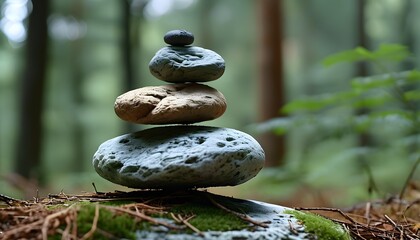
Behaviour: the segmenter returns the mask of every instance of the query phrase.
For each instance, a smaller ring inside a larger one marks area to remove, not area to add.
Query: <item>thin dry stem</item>
[[[42,236],[43,240],[48,240],[48,228],[50,221],[54,219],[65,215],[71,210],[72,210],[72,206],[70,207],[65,209],[61,211],[48,215],[45,219],[42,226],[41,233],[42,231]]]
[[[204,234],[198,229],[190,223],[188,221],[194,217],[196,217],[193,215],[187,218],[183,218],[181,214],[176,215],[172,213],[170,213],[171,216],[176,222],[184,224],[186,226],[196,233],[202,237],[204,237]]]
[[[254,225],[259,226],[265,228],[269,227],[268,226],[266,223],[257,221],[254,220],[247,215],[245,214],[239,213],[227,208],[213,199],[210,194],[206,193],[205,194],[205,195],[209,200],[211,203],[225,211],[234,215],[245,221],[246,221]]]
[[[133,211],[119,207],[115,207],[105,206],[103,207],[112,211],[122,212],[134,216],[152,223],[152,224],[165,226],[166,227],[170,229],[180,229],[178,226],[172,225],[162,221],[157,220],[152,217],[151,217],[139,212]]]
[[[92,225],[91,229],[81,238],[81,240],[85,240],[90,238],[91,237],[92,237],[95,232],[97,228],[97,225],[99,217],[99,206],[100,205],[96,204],[95,209],[95,214]]]

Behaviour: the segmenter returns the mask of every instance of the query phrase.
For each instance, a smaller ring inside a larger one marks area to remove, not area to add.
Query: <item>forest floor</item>
[[[340,224],[349,231],[352,239],[405,239],[420,239],[420,183],[411,183],[405,191],[404,198],[400,195],[378,200],[358,204],[350,208],[346,209],[329,208],[323,207],[319,208],[315,207],[305,208],[295,208],[296,210],[307,211],[321,215]]]
[[[30,201],[19,200],[0,194],[0,239],[62,239],[89,239],[95,236],[101,236],[107,239],[118,238],[118,233],[105,232],[99,225],[105,223],[99,219],[99,208],[108,212],[113,219],[124,216],[132,219],[135,223],[144,222],[153,225],[161,225],[175,231],[183,229],[200,234],[199,226],[193,224],[194,215],[187,215],[174,211],[168,211],[167,204],[195,196],[205,196],[210,205],[235,216],[251,225],[263,226],[265,224],[254,221],[246,215],[228,209],[213,199],[211,194],[204,191],[192,191],[174,192],[163,194],[159,191],[112,192],[106,193],[99,192],[76,195],[70,195],[62,193],[56,194],[51,194],[44,198],[37,197]],[[321,215],[341,225],[348,230],[353,239],[420,239],[420,183],[410,183],[404,192],[404,196],[397,196],[386,199],[368,202],[356,205],[348,209],[326,208],[296,208],[296,210],[307,211]],[[86,218],[83,214],[81,203],[92,203],[89,211],[87,220],[90,224],[81,226],[81,218]],[[179,224],[173,225],[161,220],[161,216],[165,213]]]

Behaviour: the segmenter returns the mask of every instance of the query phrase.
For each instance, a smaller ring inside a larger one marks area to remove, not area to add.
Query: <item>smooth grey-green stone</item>
[[[167,32],[164,36],[164,42],[173,46],[184,46],[192,44],[194,42],[194,38],[193,34],[185,30],[174,30]]]
[[[93,158],[93,166],[100,176],[114,183],[133,188],[146,189],[187,188],[221,186],[234,186],[247,181],[255,176],[263,167],[265,158],[263,150],[256,140],[249,135],[234,129],[199,126],[169,126],[167,127],[158,127],[120,136],[109,140],[100,145]]]
[[[159,50],[149,63],[149,68],[152,75],[161,80],[172,83],[193,82],[204,82],[216,80],[223,75],[225,68],[225,62],[223,58],[213,51],[199,47],[192,46],[180,47],[168,46]]]

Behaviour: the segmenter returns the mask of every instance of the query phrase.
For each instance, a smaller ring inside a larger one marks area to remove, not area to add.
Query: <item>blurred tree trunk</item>
[[[85,146],[86,142],[85,133],[81,117],[81,114],[77,113],[82,106],[85,102],[83,94],[83,83],[84,77],[82,55],[82,40],[80,39],[70,40],[70,50],[71,48],[69,59],[70,62],[68,70],[71,77],[72,82],[71,84],[72,88],[73,102],[73,113],[75,113],[73,119],[72,134],[72,138],[74,153],[72,164],[72,170],[75,172],[83,172],[86,160],[84,155],[85,151]],[[71,14],[78,20],[82,19],[83,13],[83,0],[75,0],[72,5],[72,10]]]
[[[259,20],[260,51],[259,60],[260,69],[259,88],[259,120],[264,121],[279,116],[279,110],[285,101],[284,91],[282,54],[283,22],[282,5],[283,1],[273,0],[262,0],[257,2],[258,6]],[[272,133],[265,133],[260,138],[260,142],[266,153],[266,167],[278,166],[283,160],[285,153],[285,138],[277,136]]]
[[[367,36],[365,26],[365,11],[366,1],[364,0],[357,0],[357,18],[356,22],[357,32],[357,45],[366,48],[368,48],[367,40]],[[368,69],[367,62],[363,61],[357,63],[356,68],[356,76],[358,76],[363,77],[368,75]],[[371,141],[370,136],[366,133],[364,133],[359,135],[359,145],[362,146],[367,146],[371,145]],[[358,115],[362,115],[367,113],[367,109],[361,109],[357,110],[356,114]]]
[[[415,21],[413,21],[414,17],[416,13],[415,9],[415,3],[412,1],[405,1],[401,13],[401,20],[400,24],[401,30],[401,43],[408,47],[411,51],[414,51],[416,47],[415,44],[416,42],[415,33],[417,30],[417,25]],[[403,70],[412,69],[416,68],[415,67],[415,62],[413,61],[403,61],[402,66]]]
[[[124,77],[124,91],[133,90],[135,83],[133,72],[132,56],[131,27],[130,0],[123,0],[119,2],[121,3],[122,15],[121,27],[122,33],[121,43],[122,61],[122,66]]]
[[[357,45],[366,48],[368,48],[367,37],[365,26],[365,12],[366,0],[357,0],[357,22],[356,20],[357,28]],[[356,72],[357,76],[367,76],[368,74],[368,70],[366,61],[362,61],[357,63]]]
[[[17,173],[26,178],[31,178],[40,180],[42,185],[42,168],[41,153],[43,142],[42,122],[44,87],[46,80],[46,75],[48,47],[47,21],[49,6],[49,0],[38,0],[33,2],[33,7],[31,15],[29,16],[28,31],[28,36],[25,49],[26,53],[24,63],[23,75],[21,81],[19,126],[18,131],[16,151],[15,170]]]
[[[216,2],[214,1],[200,1],[200,13],[201,11],[200,18],[200,34],[201,46],[205,48],[212,49],[214,48],[213,45],[212,33],[211,28],[211,13],[213,9]]]
[[[417,29],[417,25],[416,21],[413,21],[414,17],[417,13],[416,8],[416,4],[412,1],[405,1],[401,13],[401,20],[400,24],[401,32],[401,43],[408,47],[408,50],[415,51],[416,47],[416,36],[415,36]],[[415,69],[416,61],[403,61],[401,65],[402,70],[406,70]],[[409,146],[407,150],[410,154],[414,154],[418,151],[419,143],[414,143]],[[415,128],[408,134],[415,136],[419,134],[420,130],[419,128]],[[413,104],[412,108],[406,110],[412,111],[416,108],[417,112],[420,108],[419,104]],[[403,89],[406,91],[415,90],[415,85],[407,86]]]
[[[120,48],[122,61],[123,79],[123,92],[135,89],[137,87],[135,86],[136,80],[136,76],[139,76],[139,68],[134,67],[135,60],[136,55],[133,56],[132,52],[139,54],[140,39],[138,38],[140,25],[139,23],[142,16],[143,9],[147,2],[145,1],[135,8],[138,18],[134,19],[131,13],[131,0],[121,0],[121,31],[121,39]],[[126,122],[124,124],[124,131],[129,132],[134,131],[136,125]]]
[[[357,45],[365,48],[369,48],[368,43],[368,37],[366,33],[366,16],[365,12],[366,6],[366,0],[357,0],[357,9],[356,23],[357,31]],[[378,192],[378,188],[375,181],[371,168],[365,156],[361,155],[358,160],[360,165],[363,170],[365,170],[368,178],[368,193]],[[361,133],[358,137],[358,145],[361,147],[368,147],[372,146],[372,138],[369,133]],[[363,77],[368,76],[368,67],[367,62],[363,61],[357,63],[356,68],[356,76]],[[361,109],[356,110],[356,115],[364,115],[368,114],[368,109],[364,108],[359,108]]]

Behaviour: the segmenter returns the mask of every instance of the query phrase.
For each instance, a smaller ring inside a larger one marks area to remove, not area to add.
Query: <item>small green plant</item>
[[[298,219],[304,226],[306,231],[315,234],[319,240],[349,240],[351,239],[348,233],[339,225],[335,223],[330,220],[312,213],[305,213],[298,211],[292,210],[288,210],[284,212],[292,215]]]
[[[349,159],[364,159],[355,163],[362,170],[367,170],[372,185],[373,178],[371,170],[385,166],[386,158],[396,158],[391,161],[407,164],[408,161],[413,170],[409,174],[409,178],[413,177],[415,168],[420,163],[420,71],[413,69],[406,71],[393,71],[402,64],[410,60],[411,55],[406,46],[395,44],[383,44],[374,52],[361,47],[335,54],[326,58],[323,63],[328,67],[344,62],[353,63],[364,61],[376,72],[374,75],[357,77],[349,81],[349,86],[347,90],[299,99],[289,102],[279,111],[287,117],[281,117],[270,120],[257,126],[258,131],[272,131],[280,135],[298,131],[309,132],[304,140],[308,143],[305,148],[310,148],[320,143],[330,141],[333,149],[334,139],[346,137],[352,142],[349,149],[341,151],[341,160],[336,157],[336,162],[343,160],[343,152],[347,154],[344,158]],[[287,170],[295,175],[305,176],[309,172],[313,173],[318,171],[319,175],[332,174],[348,169],[334,169],[335,165],[333,161],[323,163],[319,168],[307,167],[308,163],[301,160],[299,164],[293,163],[293,170]],[[358,145],[358,138],[363,135],[369,136],[371,143],[367,146]],[[396,184],[388,173],[389,184]],[[395,169],[398,164],[390,165]],[[388,154],[392,149],[393,154]],[[402,190],[400,196],[404,195]],[[324,150],[329,151],[325,146]]]

